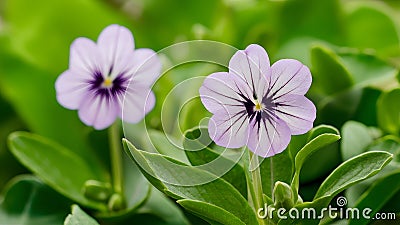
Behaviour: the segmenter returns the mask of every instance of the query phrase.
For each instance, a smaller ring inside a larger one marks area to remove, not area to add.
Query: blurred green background
[[[349,120],[357,121],[365,126],[374,127],[367,132],[371,141],[390,134],[397,145],[400,132],[400,95],[398,89],[400,58],[400,0],[294,0],[268,1],[246,0],[213,0],[191,1],[165,0],[1,0],[0,5],[0,191],[14,175],[29,173],[12,155],[7,148],[6,141],[9,133],[16,130],[26,130],[48,137],[69,148],[90,162],[93,152],[107,165],[107,151],[100,140],[105,139],[106,133],[86,127],[79,121],[77,113],[63,108],[56,101],[54,83],[59,74],[68,68],[69,46],[75,38],[83,36],[95,40],[103,28],[114,23],[128,27],[134,35],[136,48],[151,48],[158,51],[172,44],[188,40],[203,39],[220,41],[241,49],[252,43],[261,44],[268,52],[272,62],[282,58],[296,58],[311,68],[314,82],[308,96],[317,104],[318,112],[316,124],[330,124],[340,129]],[[343,160],[357,153],[343,153],[343,146],[336,145],[328,154],[316,154],[303,172],[302,181],[305,187],[301,190],[306,200],[315,191],[319,181]],[[166,81],[155,88],[156,96],[161,99],[179,80],[165,77]],[[152,128],[161,129],[158,121],[160,104],[149,116]],[[200,115],[193,114],[193,126],[197,124],[196,118],[201,118],[206,112],[200,110]],[[349,131],[347,140],[365,141],[352,136],[356,131]],[[202,70],[198,75],[208,75]]]

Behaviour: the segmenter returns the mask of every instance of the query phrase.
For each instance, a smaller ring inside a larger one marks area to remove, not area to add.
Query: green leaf
[[[327,125],[321,124],[323,125],[319,125],[310,130],[307,134],[307,141],[306,143],[312,140],[322,134],[334,134],[339,135],[339,131],[335,127],[328,125]]]
[[[142,217],[139,215],[146,215],[154,217],[158,220],[162,221],[161,224],[166,225],[190,225],[189,221],[185,218],[184,214],[175,202],[172,201],[166,196],[158,190],[154,188],[152,188],[151,194],[147,202],[142,206],[132,218],[134,218],[126,222],[132,221],[138,221],[136,217]],[[139,224],[147,224],[150,222],[146,221],[146,220]]]
[[[153,185],[170,196],[177,199],[184,199],[195,200],[211,204],[221,208],[231,213],[237,217],[243,222],[250,225],[257,224],[257,220],[254,212],[242,195],[231,185],[225,181],[208,172],[184,164],[171,158],[157,154],[150,153],[136,149],[130,142],[124,139],[124,143],[125,151],[130,155],[132,160],[137,164],[148,179]]]
[[[360,198],[358,202],[355,206],[355,208],[362,209],[368,208],[372,209],[370,216],[373,216],[400,190],[400,171],[396,171],[384,177],[374,182],[374,183]],[[362,217],[356,220],[354,219],[349,222],[349,225],[359,225],[368,224],[370,221]]]
[[[319,91],[329,95],[343,91],[353,86],[354,82],[352,77],[348,71],[344,66],[339,57],[331,50],[323,46],[314,46],[311,50],[311,58],[312,68],[313,74],[315,78],[315,84]],[[336,79],[331,79],[334,77]]]
[[[195,128],[191,130],[186,131],[185,135],[185,139],[183,145],[184,146],[186,155],[192,165],[221,177],[232,185],[247,199],[247,188],[245,172],[242,166],[238,162],[241,157],[240,155],[234,159],[230,159],[225,156],[230,153],[229,151],[235,152],[231,149],[219,149],[211,145],[215,145],[211,140],[208,133],[208,129],[203,127],[204,128]],[[197,150],[189,150],[194,146]],[[201,134],[202,139],[197,135]],[[243,151],[245,150],[241,149]]]
[[[386,88],[387,82],[391,82],[398,72],[397,68],[385,61],[384,61],[373,54],[354,51],[351,50],[347,52],[345,51],[338,51],[341,61],[346,69],[347,69],[354,79],[356,85],[360,87],[374,86],[377,87]]]
[[[373,138],[370,133],[368,129],[364,124],[358,122],[352,121],[348,121],[350,122],[345,123],[342,129],[342,134],[341,151],[344,161],[349,159],[364,152],[367,146],[373,142]]]
[[[394,155],[394,163],[399,162],[400,162],[400,139],[396,136],[390,135],[388,135],[378,139],[373,143],[369,146],[368,145],[368,150],[379,150],[388,152]]]
[[[399,103],[400,95],[400,89],[398,88],[382,94],[378,100],[377,104],[378,122],[380,127],[387,132],[392,134],[399,135],[400,133],[400,101]]]
[[[393,155],[389,153],[381,151],[371,151],[362,154],[350,159],[343,163],[332,172],[325,180],[321,185],[316,194],[314,198],[315,199],[321,198],[327,196],[333,197],[340,192],[352,185],[356,183],[366,179],[376,174],[392,160]]]
[[[105,205],[101,203],[91,201],[84,196],[82,190],[84,183],[88,180],[92,180],[107,181],[103,178],[98,176],[91,170],[90,165],[77,155],[56,143],[41,136],[25,132],[14,132],[9,137],[9,148],[17,159],[24,165],[37,175],[47,184],[62,194],[83,205],[101,210],[105,210]]]
[[[348,45],[360,48],[371,48],[376,50],[380,55],[391,56],[396,55],[400,52],[399,45],[399,38],[398,31],[390,13],[386,9],[383,4],[373,4],[364,2],[351,9],[347,16],[346,21],[347,41]],[[365,34],[368,34],[368,38],[366,38]]]
[[[20,175],[11,180],[7,185],[2,194],[3,198],[0,202],[0,224],[10,224],[27,225],[36,224],[47,225],[62,224],[63,221],[69,210],[71,202],[67,199],[42,183],[40,180],[33,176],[29,175]]]
[[[178,142],[178,140],[174,139],[172,139],[173,137],[166,134],[157,130],[148,130],[148,134],[152,143],[154,147],[160,154],[168,156],[180,161],[189,163],[188,162],[188,160],[185,154],[184,150],[177,146]]]
[[[78,205],[73,205],[72,208],[72,213],[68,215],[64,222],[64,225],[99,225],[99,223],[94,219],[88,215],[82,210],[80,209]]]
[[[295,158],[295,171],[292,182],[292,187],[294,191],[296,197],[298,192],[299,184],[299,178],[301,169],[304,163],[307,159],[309,157],[316,151],[322,148],[323,147],[335,142],[339,140],[340,138],[341,137],[337,134],[325,133],[319,135],[306,144],[297,154]],[[295,203],[296,201],[298,199],[295,199]]]
[[[184,200],[178,200],[177,203],[179,204],[189,211],[202,218],[203,218],[208,221],[212,224],[216,222],[221,224],[230,225],[245,225],[245,223],[243,222],[238,218],[229,212],[219,207],[203,202],[200,201],[183,199]]]

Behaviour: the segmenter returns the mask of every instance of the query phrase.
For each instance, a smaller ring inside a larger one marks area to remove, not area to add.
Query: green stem
[[[274,183],[274,173],[273,160],[271,156],[270,158],[270,173],[271,185],[270,183],[271,187],[271,197],[272,201],[274,201],[274,197],[273,193],[274,185],[275,181]]]
[[[110,153],[111,163],[112,175],[114,192],[123,196],[123,178],[122,157],[121,153],[122,153],[121,143],[120,128],[119,123],[117,120],[109,129],[109,133]]]
[[[252,164],[256,166],[255,170],[250,170],[250,165],[248,169],[250,173],[249,177],[251,177],[251,183],[248,183],[248,187],[250,191],[253,204],[256,214],[258,210],[259,209],[264,207],[263,194],[261,177],[259,165],[258,156],[249,151],[249,164]],[[258,221],[260,225],[264,225],[265,221],[257,216]]]

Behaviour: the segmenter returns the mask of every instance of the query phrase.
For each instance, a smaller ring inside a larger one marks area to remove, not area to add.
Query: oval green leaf
[[[347,160],[355,156],[360,154],[365,151],[366,147],[373,142],[373,137],[369,132],[368,127],[361,123],[354,121],[347,121],[342,128],[342,134],[341,151],[343,159]]]
[[[315,77],[315,83],[318,87],[318,90],[323,92],[329,95],[343,91],[350,88],[354,83],[353,79],[351,75],[341,62],[339,57],[331,50],[325,47],[321,46],[314,46],[311,50],[311,59],[313,74]],[[336,79],[332,79],[333,76]]]
[[[350,159],[343,163],[332,172],[325,180],[321,185],[316,194],[314,198],[315,199],[321,198],[326,196],[333,197],[340,192],[352,185],[368,178],[375,175],[391,161],[393,157],[393,155],[389,153],[381,151],[371,151],[362,154]]]
[[[83,194],[82,190],[84,183],[88,180],[92,180],[107,181],[102,177],[100,177],[92,171],[91,166],[81,158],[67,149],[52,141],[40,136],[26,132],[14,132],[9,137],[8,144],[11,151],[17,159],[50,186],[60,193],[77,202],[83,205],[100,210],[104,210],[107,208],[104,204],[92,201],[86,198]]]

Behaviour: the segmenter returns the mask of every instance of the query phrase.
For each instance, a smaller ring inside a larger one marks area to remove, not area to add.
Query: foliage
[[[112,174],[107,133],[84,126],[76,112],[65,109],[57,103],[54,85],[56,78],[68,68],[69,47],[73,40],[82,36],[95,39],[105,26],[115,23],[128,27],[133,33],[137,48],[151,48],[157,51],[177,42],[198,39],[218,41],[234,46],[226,50],[204,49],[203,54],[228,60],[234,51],[255,42],[267,49],[272,62],[282,58],[295,58],[309,67],[313,76],[313,84],[307,95],[317,107],[317,118],[314,128],[306,134],[293,136],[286,151],[260,163],[264,202],[272,205],[278,202],[273,199],[275,182],[280,181],[279,196],[290,196],[294,208],[300,209],[308,207],[319,209],[335,204],[335,197],[344,196],[348,199],[347,207],[372,208],[372,215],[382,212],[400,213],[400,116],[400,71],[400,4],[390,0],[384,1],[295,0],[291,1],[220,0],[216,1],[140,0],[67,0],[49,1],[4,0],[0,6],[0,224],[81,224],[127,224],[137,221],[141,224],[185,225],[192,224],[258,224],[257,211],[252,208],[248,186],[246,149],[222,149],[210,140],[204,125],[209,114],[204,108],[198,98],[185,105],[182,100],[197,94],[202,78],[190,84],[190,88],[173,89],[183,81],[221,70],[221,66],[203,62],[175,66],[182,55],[165,50],[160,53],[166,71],[153,87],[157,99],[155,108],[140,124],[124,125],[124,142],[125,152],[122,158],[126,208],[119,211],[110,210]],[[319,220],[275,220],[274,224],[318,224]],[[345,221],[324,218],[322,224],[332,224],[337,221],[351,224],[369,224],[366,219]],[[88,182],[95,181],[95,189],[88,188]],[[223,165],[224,174],[214,161]],[[28,175],[15,176],[22,173],[32,173]],[[290,187],[290,193],[282,187]],[[197,146],[199,151],[190,151]],[[177,53],[185,53],[184,48]]]

